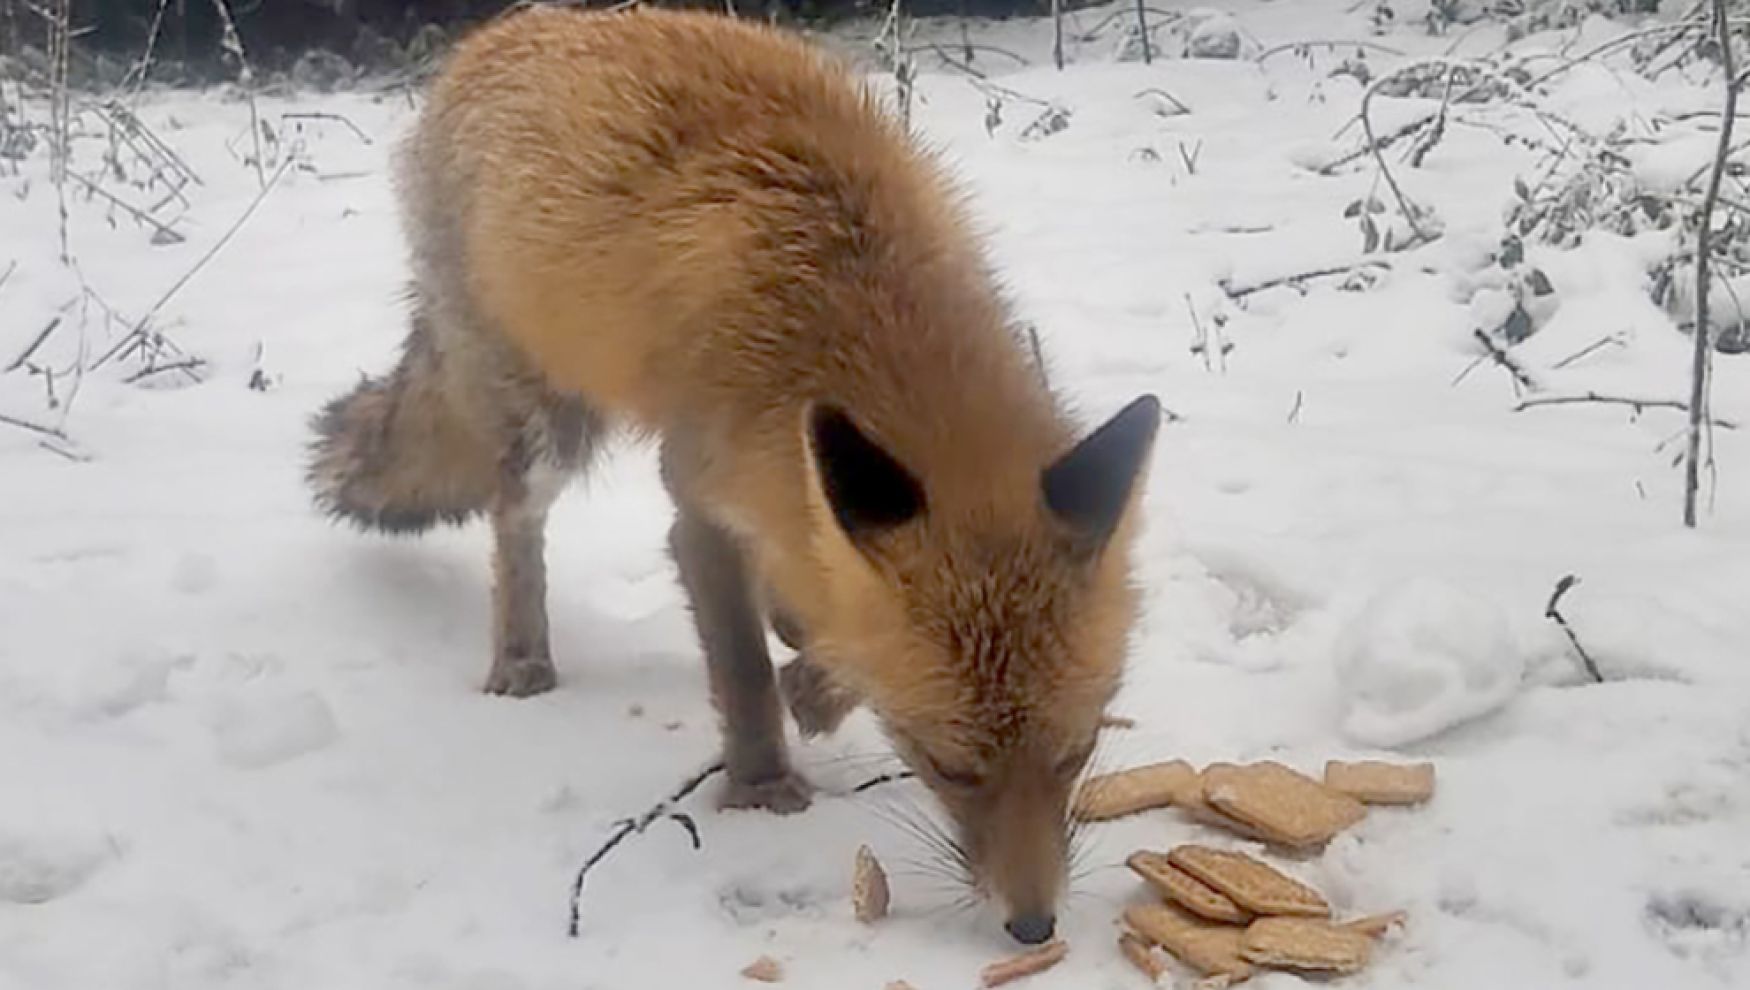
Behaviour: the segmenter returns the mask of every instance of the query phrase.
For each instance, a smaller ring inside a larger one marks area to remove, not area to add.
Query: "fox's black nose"
[[[1004,925],[1008,933],[1019,942],[1028,945],[1042,944],[1052,938],[1055,928],[1054,916],[1041,914],[1027,914],[1013,918]]]

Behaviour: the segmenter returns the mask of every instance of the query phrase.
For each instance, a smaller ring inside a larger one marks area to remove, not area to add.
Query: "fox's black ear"
[[[903,524],[922,514],[926,506],[923,486],[904,466],[861,431],[842,409],[822,404],[810,410],[808,424],[810,450],[829,506],[842,529],[854,541]]]
[[[1157,398],[1147,394],[1132,402],[1042,472],[1042,489],[1048,509],[1075,532],[1078,543],[1095,550],[1103,547],[1121,520],[1156,433],[1161,415]]]

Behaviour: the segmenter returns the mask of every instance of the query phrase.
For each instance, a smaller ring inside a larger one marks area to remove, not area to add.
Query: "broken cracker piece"
[[[871,924],[887,916],[890,904],[890,889],[885,872],[871,849],[866,845],[859,847],[856,854],[852,882],[852,901],[856,919],[865,924]]]
[[[1166,898],[1202,917],[1216,921],[1243,924],[1250,920],[1251,913],[1238,905],[1225,895],[1171,863],[1166,854],[1144,850],[1136,852],[1126,859],[1126,864]]]
[[[1407,914],[1403,911],[1394,911],[1355,919],[1342,923],[1342,927],[1372,938],[1381,937],[1393,928],[1401,926],[1407,921]]]
[[[1171,760],[1093,777],[1083,783],[1076,793],[1073,811],[1076,818],[1082,821],[1104,821],[1168,805],[1195,786],[1197,772],[1183,760]]]
[[[1259,919],[1247,928],[1241,940],[1241,953],[1248,961],[1273,968],[1323,972],[1353,973],[1364,967],[1368,960],[1372,943],[1368,935],[1318,919],[1273,917]]]
[[[1208,766],[1200,774],[1193,785],[1173,803],[1185,816],[1196,823],[1220,828],[1239,836],[1260,841],[1269,841],[1264,834],[1244,823],[1230,817],[1209,803],[1207,796],[1211,780],[1218,779],[1224,771],[1237,769],[1236,764],[1216,763]]]
[[[1317,891],[1261,861],[1242,853],[1221,850],[1206,846],[1186,844],[1176,847],[1167,855],[1168,862],[1227,897],[1240,907],[1257,914],[1326,917],[1331,912],[1328,903]]]
[[[741,970],[741,974],[744,978],[764,983],[780,983],[784,978],[782,963],[770,956],[762,956]]]
[[[1432,798],[1435,786],[1435,771],[1432,763],[1395,764],[1379,761],[1360,761],[1350,762],[1333,760],[1326,763],[1324,774],[1324,785],[1365,804],[1384,805],[1409,805],[1423,803]]]
[[[1125,716],[1108,714],[1102,716],[1099,723],[1101,728],[1130,729],[1136,728],[1138,724],[1135,719]]]
[[[1242,929],[1201,919],[1171,903],[1132,905],[1124,914],[1124,921],[1139,935],[1203,974],[1227,977],[1238,982],[1250,978],[1255,968],[1239,954]]]
[[[1147,941],[1135,933],[1126,931],[1121,933],[1118,940],[1120,951],[1128,961],[1151,981],[1158,984],[1162,976],[1170,971],[1164,959],[1157,955],[1155,948]]]
[[[1361,803],[1275,761],[1265,761],[1217,770],[1214,766],[1204,774],[1204,796],[1208,802],[1222,813],[1258,831],[1268,841],[1296,848],[1320,847],[1338,833],[1360,821],[1367,812]]]
[[[1044,971],[1056,965],[1068,954],[1068,944],[1060,939],[1055,939],[1030,951],[987,965],[981,972],[981,983],[984,988],[994,988]]]

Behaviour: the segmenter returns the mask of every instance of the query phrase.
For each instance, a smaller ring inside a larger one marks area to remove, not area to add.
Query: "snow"
[[[969,184],[1004,281],[1038,334],[1053,379],[1091,423],[1146,388],[1175,413],[1156,446],[1137,565],[1145,606],[1118,710],[1140,724],[1104,738],[1098,761],[1276,759],[1315,773],[1327,758],[1429,758],[1441,788],[1428,807],[1378,810],[1319,856],[1288,865],[1349,913],[1406,909],[1410,923],[1348,987],[1742,987],[1750,984],[1750,611],[1750,433],[1716,429],[1718,482],[1699,531],[1679,526],[1678,411],[1592,404],[1528,409],[1473,340],[1513,285],[1492,263],[1516,175],[1537,176],[1537,158],[1481,128],[1453,128],[1419,169],[1394,162],[1405,191],[1446,225],[1436,243],[1389,256],[1362,292],[1329,278],[1232,299],[1225,290],[1362,259],[1363,238],[1346,205],[1382,191],[1365,162],[1323,176],[1312,169],[1351,148],[1359,85],[1327,74],[1348,52],[1112,63],[1116,26],[1083,41],[1110,8],[1075,12],[1063,74],[1049,67],[1050,30],[1037,23],[978,26],[973,37],[1029,58],[979,57],[998,85],[1072,111],[1060,134],[1021,138],[1040,108],[1010,97],[987,135],[987,93],[925,56],[915,120]],[[905,820],[930,808],[911,784],[851,792],[895,763],[865,715],[796,754],[823,794],[804,816],[714,812],[710,786],[688,802],[703,848],[666,821],[616,851],[588,880],[580,939],[563,934],[570,875],[624,816],[639,813],[714,756],[717,735],[688,618],[662,543],[669,512],[649,449],[624,449],[558,503],[549,542],[558,691],[526,702],[485,697],[489,566],[480,526],[409,541],[362,537],[318,518],[300,479],[308,416],[361,373],[386,369],[400,340],[405,269],[385,164],[413,100],[393,91],[264,98],[258,111],[297,159],[231,241],[158,309],[154,325],[206,366],[201,382],[119,361],[85,375],[70,406],[48,409],[41,375],[0,374],[0,414],[65,429],[56,454],[29,432],[0,423],[0,982],[6,990],[275,990],[306,987],[458,990],[740,985],[739,969],[769,953],[796,987],[972,986],[981,965],[1012,949],[989,910],[963,911]],[[173,246],[75,194],[64,266],[44,154],[0,184],[0,326],[0,368],[61,313],[37,359],[58,369],[109,346],[209,251],[260,194],[243,102],[214,92],[148,94],[137,110],[200,174]],[[1689,343],[1642,289],[1665,236],[1588,233],[1573,250],[1526,246],[1557,291],[1534,336],[1513,350],[1546,392],[1684,396]],[[1164,811],[1098,828],[1062,922],[1071,957],[1027,987],[1123,988],[1141,984],[1112,947],[1112,919],[1139,888],[1121,858],[1209,834]],[[1296,38],[1364,38],[1419,56],[1487,53],[1499,29],[1428,39],[1409,14],[1385,37],[1347,0],[1207,3],[1264,49]],[[1706,78],[1673,73],[1647,86],[1601,70],[1556,86],[1549,99],[1591,122],[1709,106]],[[871,929],[851,919],[850,864],[866,841],[893,870],[895,916]],[[1561,606],[1607,679],[1593,685],[1543,608],[1565,574],[1581,577]],[[1720,356],[1716,415],[1750,420],[1750,362]],[[1704,146],[1692,121],[1637,166],[1675,182]],[[1380,100],[1381,121],[1408,119],[1428,101]],[[1579,48],[1627,28],[1590,19]],[[923,25],[921,38],[958,39],[953,24]],[[1155,87],[1193,110],[1165,116]]]
[[[1333,660],[1342,706],[1342,732],[1358,745],[1396,747],[1431,737],[1500,708],[1514,695],[1523,677],[1524,658],[1497,606],[1442,581],[1415,578],[1382,590],[1345,628],[1335,648]]]

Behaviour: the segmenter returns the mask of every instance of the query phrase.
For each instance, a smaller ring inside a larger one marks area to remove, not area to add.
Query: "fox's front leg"
[[[855,693],[840,683],[808,652],[805,635],[799,626],[783,612],[774,610],[771,619],[774,630],[785,645],[796,651],[798,655],[781,669],[779,676],[780,692],[803,738],[832,734],[862,701]]]
[[[747,572],[745,556],[731,534],[683,503],[670,533],[670,546],[691,605],[707,664],[713,697],[723,722],[723,758],[730,785],[723,801],[724,807],[763,808],[785,815],[808,807],[810,788],[790,767],[775,675],[767,648],[764,626]]]

